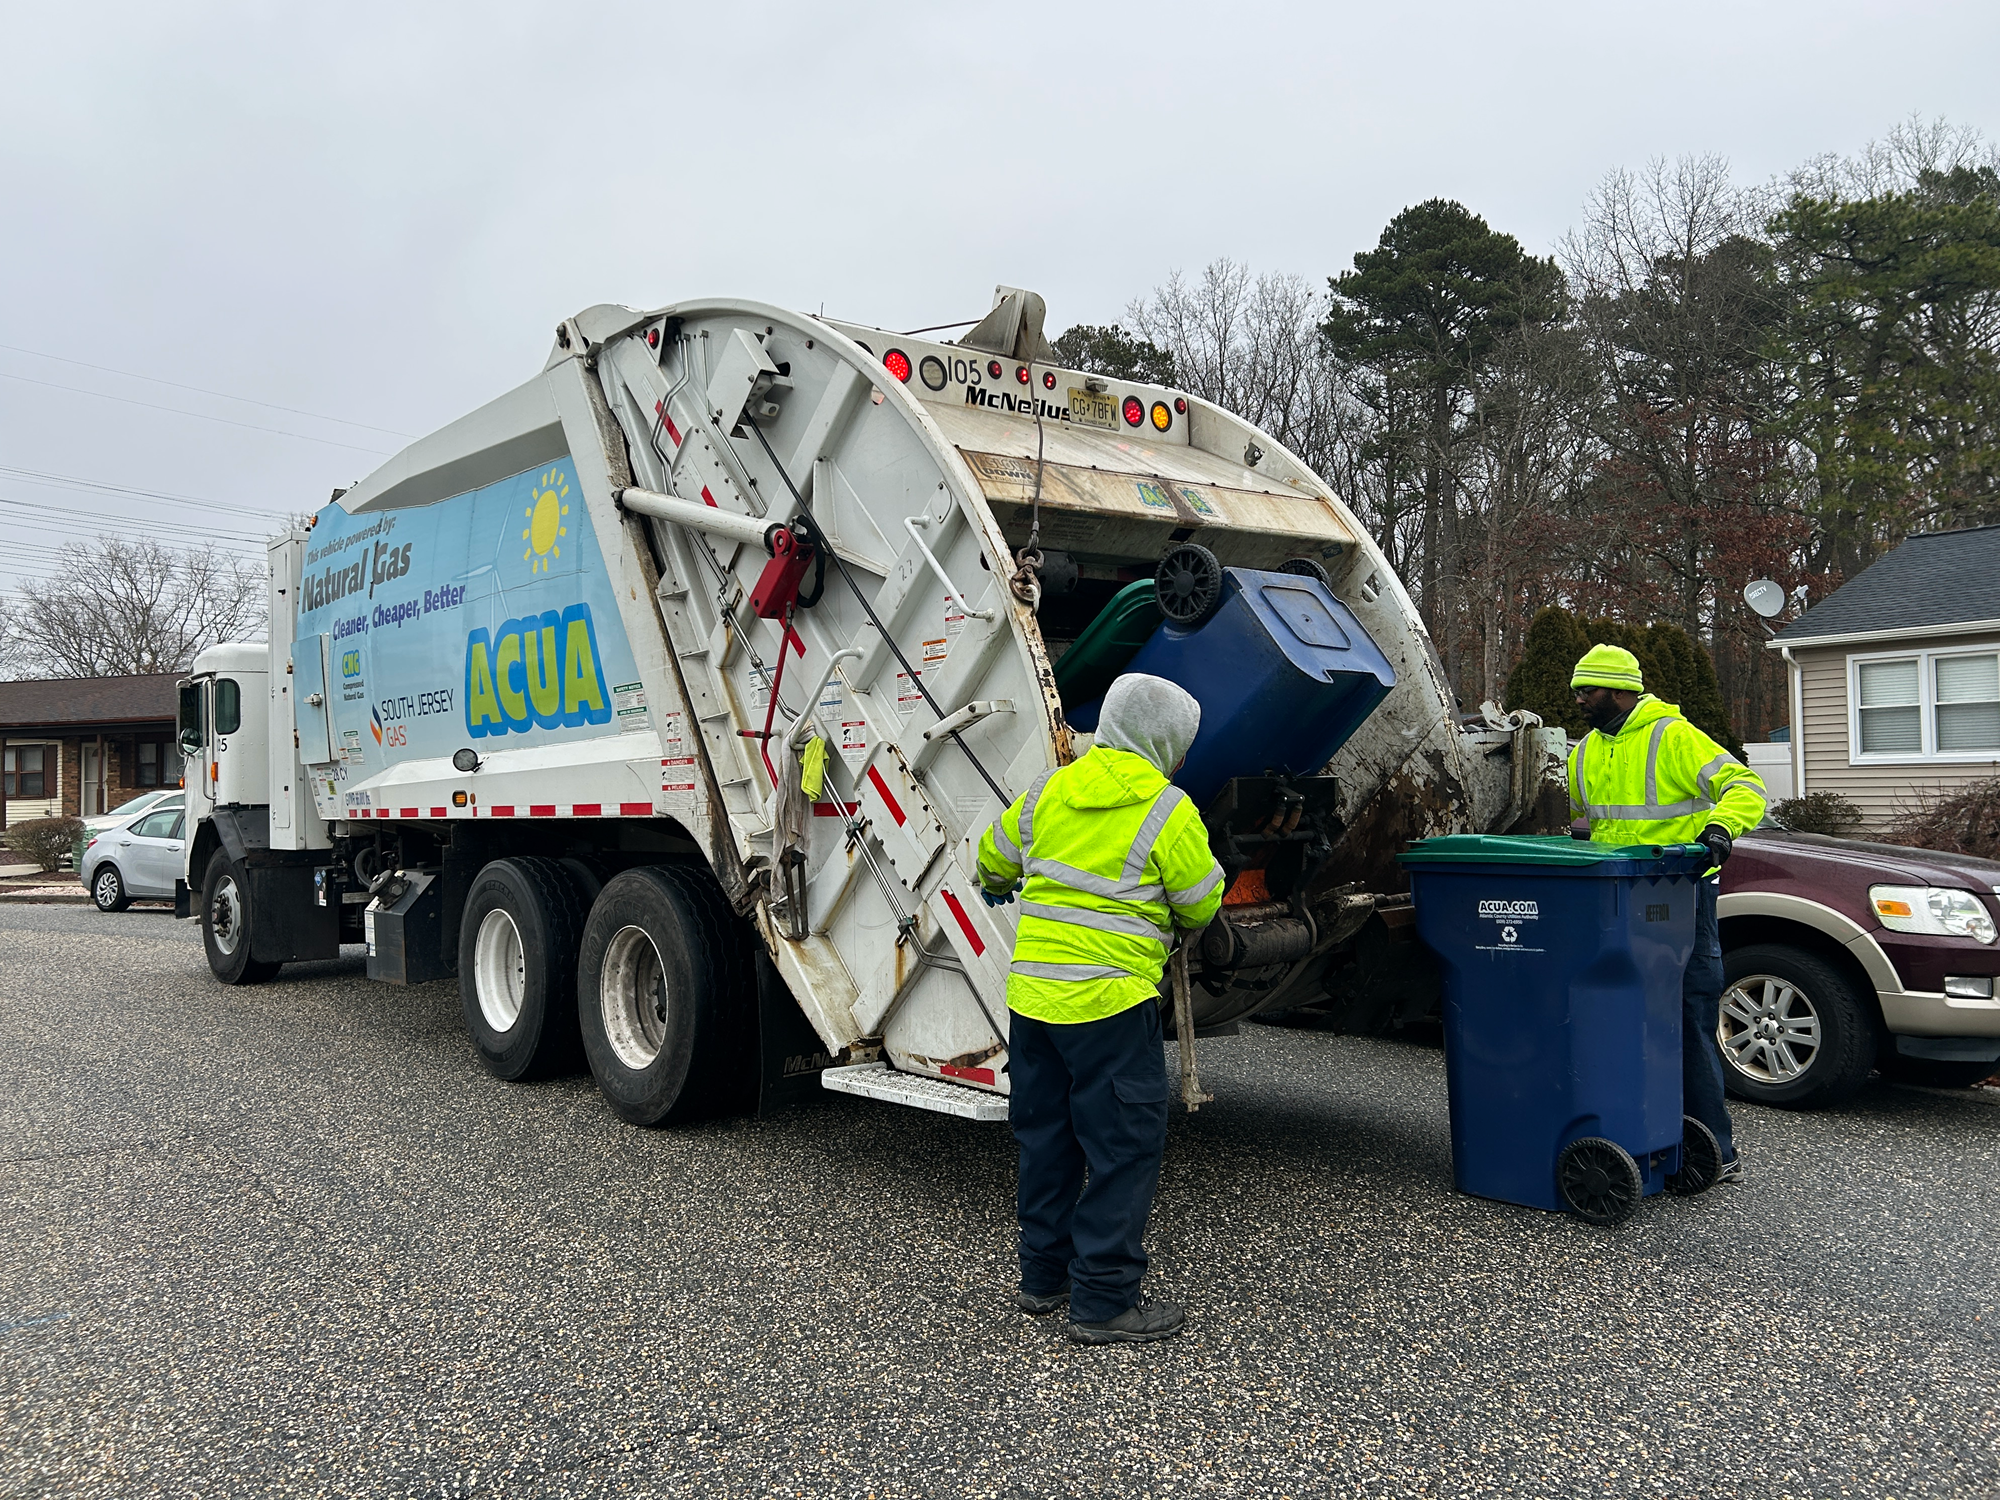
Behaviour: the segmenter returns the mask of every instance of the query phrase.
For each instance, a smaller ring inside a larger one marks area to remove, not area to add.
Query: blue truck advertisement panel
[[[362,780],[388,765],[412,758],[447,758],[460,748],[492,749],[588,738],[651,726],[633,657],[570,459],[565,457],[469,493],[424,506],[354,514],[329,505],[310,534],[301,577],[297,633],[301,650],[313,636],[330,637],[327,695],[338,780]]]

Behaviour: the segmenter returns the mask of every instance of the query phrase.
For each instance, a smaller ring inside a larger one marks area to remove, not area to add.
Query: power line
[[[289,513],[282,514],[261,508],[216,501],[208,498],[94,481],[80,477],[0,465],[0,476],[32,484],[167,501],[209,509],[281,520],[289,520]]]
[[[135,399],[0,371],[1,378],[183,416],[246,429],[286,436],[301,440],[389,457],[389,450],[381,450],[322,437],[294,432],[209,414],[198,413]]]
[[[414,435],[402,431],[330,416],[301,409],[186,384],[26,348],[0,343],[0,349],[107,373],[169,386],[178,389],[304,416],[314,419],[355,427],[409,439]]]

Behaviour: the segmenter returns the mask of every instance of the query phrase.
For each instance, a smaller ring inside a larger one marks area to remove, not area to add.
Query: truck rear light
[[[1158,430],[1164,432],[1170,427],[1172,420],[1172,414],[1164,402],[1156,402],[1152,405],[1150,415],[1153,426]]]
[[[1056,387],[1056,376],[1054,371],[1045,371],[1042,382],[1045,389],[1052,390]]]
[[[996,380],[1002,377],[1004,368],[999,360],[991,360],[987,368],[989,376]]]
[[[1024,366],[1016,368],[1016,375],[1017,383],[1025,385],[1030,382],[1030,377],[1028,369]]]
[[[1138,427],[1145,421],[1145,405],[1135,396],[1129,396],[1124,400],[1122,408],[1124,419],[1129,426]]]
[[[902,383],[907,383],[912,375],[912,364],[907,354],[903,350],[891,348],[883,357],[883,364],[892,376]]]
[[[1187,411],[1187,403],[1185,398],[1176,398],[1174,402],[1174,409],[1176,413],[1184,415]]]

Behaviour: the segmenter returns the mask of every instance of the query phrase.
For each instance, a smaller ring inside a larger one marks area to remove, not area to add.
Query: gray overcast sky
[[[1403,206],[1435,195],[1457,198],[1540,253],[1551,249],[1606,170],[1691,152],[1724,154],[1742,182],[1760,182],[1821,152],[1852,152],[1914,112],[2000,135],[2000,5],[1985,3],[1549,4],[839,6],[197,5],[7,3],[8,79],[0,95],[0,392],[0,584],[49,571],[54,546],[101,530],[205,535],[257,550],[258,516],[38,482],[22,472],[206,499],[275,515],[312,510],[399,444],[391,434],[316,419],[324,415],[417,435],[532,375],[561,316],[601,300],[653,305],[692,295],[740,295],[904,328],[976,317],[1003,280],[1046,295],[1051,329],[1111,319],[1170,272],[1228,255],[1259,269],[1334,274]],[[252,398],[314,417],[174,389],[160,379]]]

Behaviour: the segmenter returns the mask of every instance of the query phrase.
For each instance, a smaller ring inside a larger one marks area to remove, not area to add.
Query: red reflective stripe
[[[350,819],[358,816],[357,811],[350,807],[347,811],[347,815]]]
[[[829,803],[814,803],[813,808],[814,815],[825,817],[852,816],[858,812],[860,805],[857,801],[843,804]]]
[[[906,822],[906,816],[877,769],[874,765],[870,765],[867,772],[869,778],[882,798],[896,823],[900,826]]]
[[[701,496],[705,503],[712,508],[719,508],[712,496],[708,488],[704,486],[701,491]]]
[[[955,895],[948,887],[940,890],[944,900],[972,946],[976,957],[985,951],[985,944],[971,923],[964,909]],[[983,1081],[992,1081],[990,1071]]]
[[[596,817],[601,815],[601,804],[594,803],[590,804],[573,804],[572,809],[572,815],[578,817]]]
[[[513,817],[516,809],[511,805],[494,805],[487,808],[487,815],[491,817]]]
[[[530,805],[528,815],[532,817],[552,817],[556,815],[556,807],[552,805]]]
[[[441,806],[429,808],[429,816],[435,818],[443,818],[447,816],[447,809]]]
[[[939,1070],[942,1075],[992,1085],[996,1081],[993,1069],[968,1067],[947,1063],[939,1064]]]
[[[386,819],[392,816],[391,809],[385,807],[376,810],[376,817],[379,819]]]
[[[400,808],[400,817],[408,819],[414,819],[420,816],[419,809],[412,807]]]
[[[663,401],[656,401],[655,409],[657,415],[661,416],[666,431],[677,447],[683,442],[681,436],[670,416],[665,410]]]
[[[644,802],[620,802],[620,815],[627,816],[650,816],[653,811],[652,804]]]

